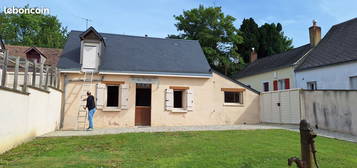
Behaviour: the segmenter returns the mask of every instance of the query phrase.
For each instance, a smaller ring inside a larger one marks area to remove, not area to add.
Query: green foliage
[[[300,155],[300,150],[299,133],[297,132],[282,130],[245,130],[243,131],[212,131],[188,132],[144,133],[130,133],[114,135],[71,137],[39,138],[20,146],[0,155],[0,167],[21,167],[46,168],[55,167],[60,168],[65,167],[88,168],[106,167],[137,168],[155,167],[166,168],[215,168],[219,167],[246,168],[278,168],[287,167],[287,159],[291,157]],[[357,144],[355,143],[320,137],[316,138],[317,157],[321,167],[326,168],[349,168],[356,167],[357,163]]]
[[[199,40],[200,43],[210,65],[214,68],[218,70],[227,75],[229,75],[240,68],[241,68],[244,62],[238,62],[242,60],[237,52],[237,45],[242,42],[242,37],[238,33],[238,31],[233,24],[236,19],[233,17],[228,15],[224,15],[220,7],[209,7],[205,8],[202,4],[197,8],[185,11],[180,16],[174,16],[177,21],[178,21],[175,25],[178,31],[183,32],[178,35],[169,35],[168,38],[176,38],[194,40]]]
[[[270,24],[266,23],[259,27],[252,18],[244,19],[240,28],[240,34],[243,38],[243,43],[238,46],[238,51],[242,56],[247,63],[248,61],[253,47],[258,52],[258,57],[261,58],[286,51],[292,48],[292,40],[285,36],[282,30],[282,26],[280,23],[274,24],[275,23]]]
[[[0,34],[7,44],[17,45],[32,46],[44,47],[53,48],[61,48],[63,47],[67,37],[67,29],[61,26],[61,24],[56,16],[35,14],[5,14],[4,12],[0,14]],[[28,4],[25,8],[29,8]]]

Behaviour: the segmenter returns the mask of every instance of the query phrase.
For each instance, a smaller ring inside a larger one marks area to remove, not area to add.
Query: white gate
[[[271,123],[292,124],[298,124],[300,121],[300,97],[299,99],[300,90],[298,89],[289,89],[291,90],[286,90],[267,92],[262,92],[261,95],[261,121],[267,123]]]

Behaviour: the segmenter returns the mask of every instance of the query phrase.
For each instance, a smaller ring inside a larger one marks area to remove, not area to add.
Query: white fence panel
[[[300,100],[299,96],[300,94],[300,90],[296,89],[289,89],[291,90],[287,90],[268,92],[263,92],[261,95],[261,120],[262,122],[271,123],[294,124],[298,124],[300,121]]]

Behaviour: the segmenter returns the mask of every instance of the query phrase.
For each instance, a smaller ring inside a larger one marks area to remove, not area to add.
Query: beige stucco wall
[[[61,100],[61,96],[62,92],[50,88],[48,93],[34,89],[28,88],[29,95],[22,94],[0,89],[0,108],[1,106],[0,115],[0,153],[1,153],[36,136],[38,136],[55,130],[59,128],[60,116]]]
[[[290,80],[290,86],[291,88],[295,88],[295,80],[294,71],[293,67],[286,67],[288,68],[283,68],[276,70],[259,74],[241,78],[236,79],[243,83],[247,85],[249,85],[253,88],[261,92],[263,92],[263,83],[265,82],[269,82],[269,90],[272,91],[273,89],[273,81],[276,80],[289,78]],[[274,75],[276,72],[276,78]]]
[[[242,86],[224,78],[217,74],[213,73],[213,77],[208,79],[175,77],[156,77],[158,82],[152,83],[152,93],[151,126],[174,126],[197,125],[217,125],[230,124],[257,123],[260,121],[259,116],[259,95],[247,89],[243,92],[244,104],[240,106],[224,106],[224,94],[221,88],[242,88]],[[136,87],[135,83],[131,81],[130,76],[116,75],[105,75],[103,80],[110,81],[123,81],[129,85],[129,105],[128,109],[115,112],[102,111],[99,108],[95,114],[94,121],[96,128],[111,127],[131,127],[135,125],[135,97]],[[192,112],[182,113],[177,113],[165,111],[165,90],[171,86],[188,86],[194,93],[194,104]],[[77,116],[79,105],[79,93],[82,86],[80,82],[69,82],[66,87],[66,101],[64,112],[64,125],[63,129],[67,130],[76,128]],[[83,75],[73,74],[67,74],[67,79],[79,79]],[[91,93],[95,93],[95,82]],[[100,76],[95,76],[94,79],[100,79]]]

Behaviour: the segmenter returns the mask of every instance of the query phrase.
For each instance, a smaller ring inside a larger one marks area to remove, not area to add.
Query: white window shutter
[[[105,105],[106,100],[107,96],[106,86],[107,85],[103,84],[100,83],[96,85],[96,105],[98,109],[102,109]]]
[[[129,92],[129,85],[127,84],[122,84],[124,85],[120,85],[120,95],[121,93],[120,101],[121,109],[128,109]]]
[[[166,89],[165,92],[165,110],[170,111],[172,110],[173,106],[173,89]]]
[[[193,106],[194,102],[193,97],[193,91],[190,89],[186,91],[187,93],[187,100],[186,98],[187,102],[187,107],[186,107],[188,111],[193,111]]]

